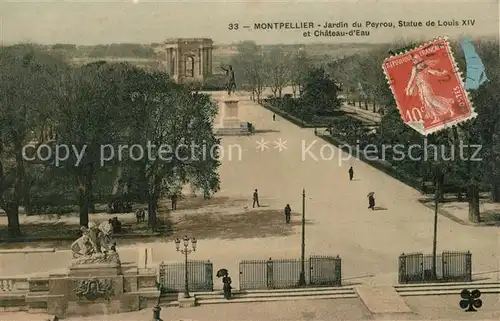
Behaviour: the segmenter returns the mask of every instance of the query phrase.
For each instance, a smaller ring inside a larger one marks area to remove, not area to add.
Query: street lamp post
[[[434,215],[433,234],[433,238],[432,259],[432,278],[434,281],[437,280],[437,230],[438,218],[438,214],[439,196],[440,198],[439,189],[439,185],[437,184],[441,183],[437,181],[435,185],[434,206]]]
[[[176,249],[180,253],[184,254],[185,258],[185,271],[184,298],[190,298],[189,290],[188,277],[188,255],[191,253],[196,251],[197,240],[194,237],[190,239],[188,236],[184,236],[182,240],[184,249],[180,247],[181,241],[178,237],[175,241]],[[190,240],[191,242],[191,249],[187,248],[189,247]]]
[[[303,189],[302,198],[302,228],[301,249],[301,270],[299,278],[299,286],[304,286],[306,285],[305,274],[305,189]]]

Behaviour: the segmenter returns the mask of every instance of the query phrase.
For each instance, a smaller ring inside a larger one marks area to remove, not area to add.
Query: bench
[[[122,222],[121,229],[121,233],[125,233],[132,232],[133,228],[133,224],[123,224]]]

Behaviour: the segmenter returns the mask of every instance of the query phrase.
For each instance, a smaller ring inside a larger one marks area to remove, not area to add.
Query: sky
[[[45,44],[68,43],[83,45],[114,43],[142,43],[161,42],[168,38],[210,37],[218,44],[236,43],[245,40],[252,40],[260,44],[327,43],[379,43],[404,38],[432,38],[440,36],[456,37],[462,35],[476,37],[487,35],[499,37],[499,0],[453,1],[410,1],[404,0],[382,1],[332,1],[268,1],[258,0],[248,1],[159,0],[155,1],[137,0],[92,1],[80,0],[38,1],[16,0],[0,0],[0,41],[5,45],[21,42],[33,42]],[[366,21],[396,23],[400,20],[417,21],[457,20],[461,26],[463,19],[475,19],[475,26],[404,28],[352,28],[352,23],[357,20],[364,25]],[[317,26],[328,22],[347,22],[350,26],[346,30],[354,29],[370,31],[370,36],[316,37],[304,37],[304,31],[326,30]],[[312,29],[290,30],[263,30],[243,29],[242,25],[252,25],[259,22],[313,22],[316,27]],[[240,27],[236,32],[228,29],[229,23],[238,23]]]

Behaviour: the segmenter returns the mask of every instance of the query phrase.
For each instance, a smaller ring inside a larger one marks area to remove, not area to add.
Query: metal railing
[[[209,261],[188,261],[188,286],[190,291],[213,291],[213,264]],[[165,292],[182,292],[185,288],[185,263],[161,263],[159,266],[159,283],[163,285]]]
[[[400,284],[433,282],[472,282],[472,256],[470,252],[444,251],[443,253],[436,256],[436,274],[434,277],[433,264],[433,256],[428,254],[418,253],[401,254],[399,258],[399,266],[398,281]]]
[[[299,287],[299,280],[301,269],[301,259],[276,259],[274,260],[270,258],[269,260],[249,260],[241,261],[239,265],[239,284],[241,290],[258,289],[282,289]],[[341,259],[339,256],[335,257],[331,256],[311,256],[306,261],[306,265],[309,269],[305,272],[306,286],[341,286]]]

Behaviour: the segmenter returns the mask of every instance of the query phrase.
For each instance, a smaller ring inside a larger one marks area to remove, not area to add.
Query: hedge
[[[397,168],[388,163],[380,160],[375,160],[367,158],[362,152],[358,152],[357,158],[371,166],[398,180],[407,185],[420,191],[422,187],[422,180],[417,178],[412,177],[406,173],[397,169]],[[352,151],[352,147],[347,143],[329,135],[320,134],[316,132],[316,136],[337,147],[344,151],[348,152]]]
[[[301,119],[286,112],[279,108],[274,106],[267,102],[264,101],[260,103],[263,107],[284,118],[298,126],[302,128],[308,128],[327,127],[331,124],[328,123],[313,123],[307,122]]]

